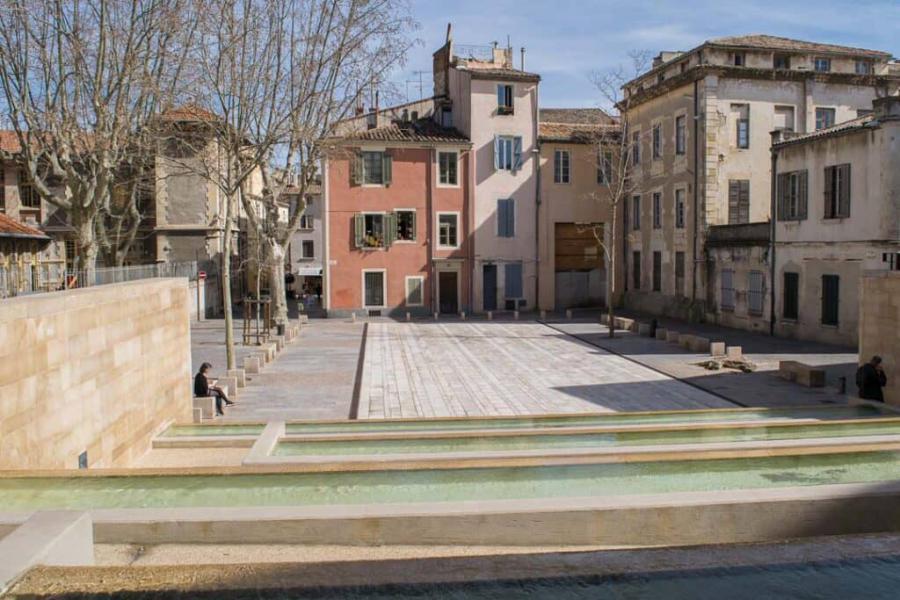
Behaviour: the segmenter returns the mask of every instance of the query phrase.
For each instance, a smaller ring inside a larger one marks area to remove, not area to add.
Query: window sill
[[[839,324],[832,324],[820,323],[820,327],[827,329],[838,330],[840,326]]]
[[[456,189],[460,188],[460,184],[459,183],[453,184],[441,183],[437,183],[436,186],[437,188],[446,189]]]
[[[387,249],[383,246],[380,246],[376,247],[364,247],[356,248],[359,250],[365,252],[384,250]]]
[[[460,246],[449,246],[439,245],[435,248],[438,250],[458,250]]]
[[[417,243],[418,242],[414,239],[410,240],[401,240],[399,239],[394,241],[394,244],[409,245],[413,245]]]

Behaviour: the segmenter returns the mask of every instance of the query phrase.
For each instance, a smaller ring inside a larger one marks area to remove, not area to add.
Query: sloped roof
[[[21,223],[4,214],[0,213],[0,238],[15,238],[26,239],[47,240],[51,239],[47,235],[37,229]]]
[[[454,128],[442,127],[430,119],[426,118],[402,125],[395,123],[371,129],[352,132],[342,138],[346,140],[371,141],[403,142],[438,143],[469,143],[468,138]]]
[[[551,142],[561,142],[586,144],[596,142],[603,126],[593,125],[562,123],[539,123],[539,137],[540,141]]]
[[[460,70],[470,73],[473,79],[491,79],[521,81],[532,81],[537,82],[541,79],[540,75],[519,70],[508,68],[490,67],[492,68],[461,68]]]
[[[746,35],[722,37],[709,40],[709,45],[746,48],[773,49],[777,50],[832,54],[845,54],[875,58],[888,58],[892,55],[888,52],[829,44],[812,42],[762,34],[750,34]]]
[[[188,104],[169,109],[163,112],[160,117],[164,120],[175,122],[210,122],[215,121],[219,118],[215,114],[199,106],[192,104]]]
[[[874,114],[869,114],[850,120],[839,123],[827,128],[820,129],[812,132],[791,137],[780,142],[775,143],[773,147],[781,147],[794,144],[832,136],[856,130],[861,130],[871,126],[877,126],[878,122]]]
[[[17,153],[22,149],[15,131],[10,130],[0,130],[0,151],[12,153]]]
[[[591,124],[600,124],[611,123],[616,120],[600,108],[541,108],[539,111],[539,122],[544,123]]]

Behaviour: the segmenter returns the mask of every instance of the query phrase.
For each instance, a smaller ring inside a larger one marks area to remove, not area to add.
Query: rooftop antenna
[[[423,80],[423,75],[429,71],[418,70],[413,72],[414,75],[418,75],[418,79],[419,93],[418,99],[422,99],[424,97],[423,94],[424,87]]]

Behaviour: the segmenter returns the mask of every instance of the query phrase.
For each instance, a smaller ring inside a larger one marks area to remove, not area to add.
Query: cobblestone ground
[[[370,322],[368,334],[359,408],[359,418],[431,417],[625,411],[735,407],[732,403],[638,364],[535,322],[472,321],[399,323],[386,321]]]

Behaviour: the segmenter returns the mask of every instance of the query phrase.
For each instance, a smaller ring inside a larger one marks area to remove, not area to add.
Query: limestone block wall
[[[883,358],[883,367],[889,381],[884,391],[886,403],[900,406],[900,272],[894,271],[863,276],[861,280],[860,297],[859,332],[860,362],[864,362],[877,354]]]
[[[80,454],[87,452],[88,467],[125,467],[149,449],[151,437],[169,420],[191,418],[189,301],[187,279],[153,279],[22,297],[0,301],[0,469],[77,469]]]

